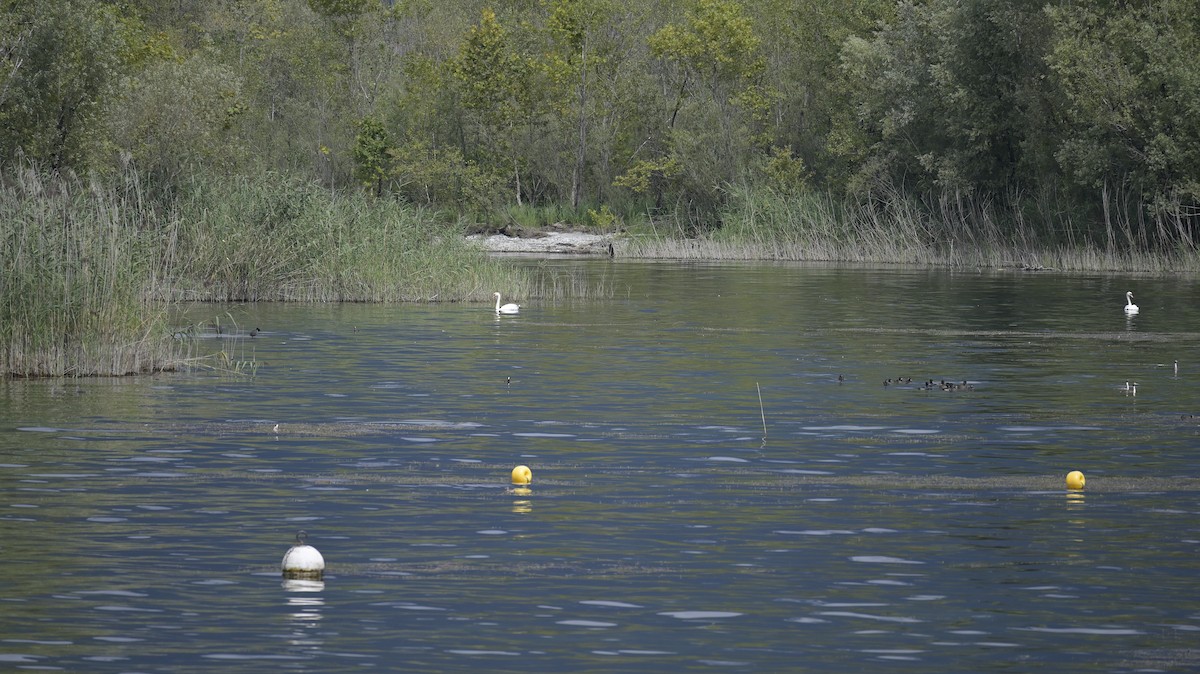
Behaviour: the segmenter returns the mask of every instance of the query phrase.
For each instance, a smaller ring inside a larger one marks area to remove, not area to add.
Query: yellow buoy
[[[518,465],[512,469],[511,477],[513,485],[526,485],[531,483],[532,476],[529,467],[522,465]]]
[[[1066,485],[1068,489],[1077,490],[1083,489],[1085,484],[1085,478],[1082,472],[1076,470],[1068,473],[1066,477]]]

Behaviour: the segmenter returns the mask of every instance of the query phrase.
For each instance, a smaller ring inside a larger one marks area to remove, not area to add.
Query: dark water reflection
[[[231,310],[241,325],[264,333],[218,338],[231,357],[261,363],[254,379],[208,374],[92,381],[6,383],[0,415],[0,543],[7,575],[0,587],[0,667],[83,671],[649,671],[1025,671],[1046,666],[1076,672],[1183,671],[1200,666],[1200,609],[1195,601],[1200,543],[1200,424],[1184,415],[1200,412],[1200,314],[1193,280],[805,267],[562,262],[562,273],[604,275],[615,289],[613,298],[526,305],[520,316],[495,320],[487,306],[251,306]],[[277,565],[297,529],[304,528],[330,564],[324,583],[281,581]],[[511,492],[508,471],[520,462],[534,469],[530,494]],[[1062,478],[1072,468],[1087,473],[1087,491],[1069,494]],[[967,382],[971,390],[921,390],[927,379]],[[1129,320],[1120,311],[1128,288],[1143,310]]]

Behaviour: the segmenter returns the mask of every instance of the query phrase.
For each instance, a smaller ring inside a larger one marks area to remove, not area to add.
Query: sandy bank
[[[468,236],[466,240],[477,243],[490,252],[559,255],[611,255],[613,242],[618,238],[613,234],[594,234],[575,232],[543,232],[527,237],[512,237],[501,234],[482,235],[478,234]]]

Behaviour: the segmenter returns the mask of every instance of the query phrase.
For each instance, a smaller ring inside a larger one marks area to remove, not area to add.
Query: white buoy
[[[301,529],[296,536],[296,545],[292,546],[284,555],[281,565],[282,574],[285,578],[294,579],[322,580],[325,564],[322,555],[316,548],[306,544],[307,533]]]

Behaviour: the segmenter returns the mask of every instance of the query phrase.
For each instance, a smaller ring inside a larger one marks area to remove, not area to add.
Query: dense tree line
[[[102,176],[133,167],[164,191],[197,173],[276,173],[316,181],[334,191],[360,189],[479,221],[513,206],[554,207],[597,221],[638,213],[673,218],[691,231],[717,227],[734,185],[786,196],[816,190],[859,201],[913,200],[934,209],[948,201],[1004,212],[1007,222],[1039,226],[1048,236],[1109,231],[1116,220],[1145,248],[1193,246],[1200,210],[1200,5],[1193,0],[1126,2],[1101,0],[415,0],[0,0],[0,157],[50,170]]]

